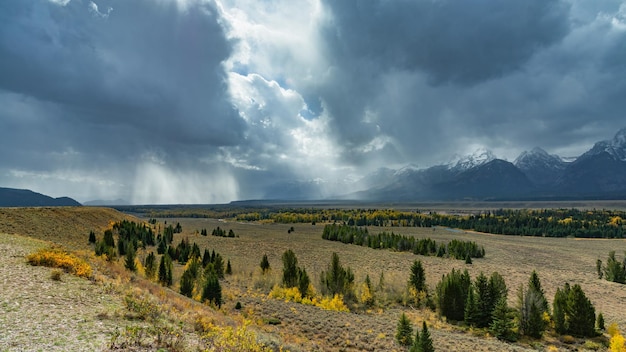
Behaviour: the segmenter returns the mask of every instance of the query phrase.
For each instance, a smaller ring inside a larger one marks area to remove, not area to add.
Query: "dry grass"
[[[180,222],[184,233],[175,235],[174,246],[186,237],[204,249],[214,250],[231,261],[233,273],[222,282],[224,304],[219,311],[177,294],[176,288],[183,266],[175,266],[174,288],[168,289],[124,270],[122,262],[109,262],[95,257],[87,241],[89,231],[95,229],[98,234],[113,221],[133,218],[110,209],[90,208],[30,208],[26,209],[0,209],[0,232],[22,233],[35,238],[48,240],[75,250],[93,266],[93,282],[67,275],[60,281],[51,280],[49,269],[27,265],[23,256],[51,244],[20,236],[0,234],[0,248],[14,254],[0,259],[4,283],[0,295],[2,310],[0,325],[8,327],[9,334],[0,336],[0,350],[22,350],[20,343],[46,350],[104,350],[118,327],[118,347],[138,337],[144,349],[156,346],[148,320],[161,321],[176,347],[185,350],[194,350],[208,343],[224,345],[242,343],[253,345],[250,335],[270,347],[293,351],[401,351],[394,338],[397,321],[403,310],[416,326],[427,320],[437,350],[513,351],[547,349],[566,350],[574,348],[597,347],[599,342],[573,341],[571,345],[549,335],[544,342],[524,340],[515,345],[503,343],[478,331],[470,331],[440,320],[435,313],[425,309],[401,308],[396,302],[403,301],[410,267],[415,258],[422,260],[431,292],[442,275],[454,268],[468,269],[473,277],[482,271],[488,275],[495,270],[504,276],[510,291],[509,303],[514,304],[515,288],[527,282],[532,270],[537,270],[550,302],[556,289],[567,282],[580,284],[598,310],[603,312],[608,327],[612,322],[626,327],[626,286],[598,280],[595,270],[595,259],[606,259],[607,251],[626,249],[625,240],[586,240],[500,236],[445,229],[399,228],[369,228],[374,233],[385,230],[443,241],[454,239],[474,241],[485,247],[486,257],[468,266],[461,261],[379,250],[321,240],[323,225],[238,223],[209,219],[167,219],[168,224]],[[374,287],[375,304],[371,307],[352,307],[352,312],[338,312],[268,297],[270,292],[281,279],[282,265],[281,254],[291,248],[298,256],[298,265],[305,267],[318,293],[319,273],[329,264],[332,252],[337,252],[343,265],[351,267],[355,274],[358,287],[368,274]],[[56,292],[53,285],[57,285],[58,294],[81,297],[77,304],[67,297],[60,301],[65,304],[59,312],[47,304],[42,292]],[[239,237],[229,238],[198,235],[204,227],[209,231],[218,226],[233,230]],[[90,339],[88,344],[72,334],[78,344],[65,337],[66,326],[77,326],[77,331]],[[272,270],[263,276],[259,266],[263,254],[267,254]],[[129,311],[123,301],[130,296],[140,314]],[[64,326],[42,322],[43,313],[48,315],[46,321],[61,320]],[[153,304],[159,307],[157,319],[150,318]],[[26,338],[34,326],[39,331],[31,341]],[[384,288],[377,288],[381,274],[384,273]],[[89,329],[81,328],[80,321],[89,322]],[[175,339],[176,334],[183,334],[182,342]],[[137,254],[141,258],[147,254],[141,251]],[[235,308],[237,302],[241,302],[241,309]],[[293,225],[295,232],[287,233]]]

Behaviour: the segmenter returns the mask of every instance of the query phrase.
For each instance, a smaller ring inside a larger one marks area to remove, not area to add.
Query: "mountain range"
[[[401,172],[379,170],[366,178],[376,179],[375,174],[382,174],[386,182],[374,182],[372,187],[344,197],[375,201],[468,200],[567,199],[626,199],[626,128],[617,132],[613,139],[596,143],[591,149],[572,161],[548,153],[539,147],[524,152],[511,163],[497,158],[490,151],[482,149],[468,156],[455,158],[452,162],[423,169],[412,168]]]
[[[560,200],[583,199],[626,199],[626,128],[618,131],[612,139],[598,142],[588,151],[576,158],[564,158],[557,155],[553,155],[538,147],[522,153],[512,162],[499,159],[489,150],[480,149],[469,155],[463,156],[455,156],[450,162],[426,168],[410,165],[397,169],[382,167],[366,175],[359,180],[346,182],[344,189],[348,188],[348,183],[360,191],[344,194],[330,194],[323,189],[324,183],[319,181],[278,183],[265,195],[264,199],[302,200],[319,199],[334,199],[376,201],[448,201],[471,200]]]

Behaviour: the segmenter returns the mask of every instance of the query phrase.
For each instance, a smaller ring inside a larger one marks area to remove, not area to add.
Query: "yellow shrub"
[[[269,294],[270,298],[286,300],[285,301],[317,306],[323,309],[337,311],[343,311],[348,312],[349,310],[344,304],[342,295],[335,295],[333,298],[325,297],[319,300],[315,297],[311,298],[301,296],[299,289],[295,287],[291,288],[284,288],[278,285],[275,285]]]
[[[273,350],[256,341],[258,340],[255,333],[247,329],[251,322],[245,320],[243,325],[234,328],[229,326],[225,327],[220,327],[215,325],[211,325],[204,335],[203,338],[211,348],[207,351],[239,351],[262,352],[269,352]]]
[[[71,274],[81,277],[88,278],[92,276],[92,268],[88,263],[72,254],[59,249],[42,249],[38,251],[30,254],[26,258],[31,265],[38,266],[43,266],[56,268],[60,268]]]
[[[280,299],[293,302],[300,303],[302,302],[302,297],[298,288],[296,287],[288,288],[284,288],[280,286],[275,285],[269,295],[271,298]]]
[[[366,283],[362,283],[362,284],[360,288],[360,302],[366,305],[371,306],[374,302],[374,298],[371,292],[371,291]]]
[[[618,332],[612,336],[611,341],[610,339],[609,351],[614,352],[626,352],[625,341],[624,337]]]
[[[335,294],[332,298],[328,297],[324,297],[319,303],[317,306],[323,309],[334,311],[338,311],[349,312],[349,310],[345,305],[343,301],[343,296],[338,294]]]

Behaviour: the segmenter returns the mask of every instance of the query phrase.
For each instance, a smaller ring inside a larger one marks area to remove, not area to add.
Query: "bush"
[[[42,249],[38,251],[30,254],[26,258],[31,265],[38,266],[43,266],[62,269],[67,272],[76,276],[88,278],[92,276],[92,268],[87,262],[79,258],[74,255],[59,249]]]

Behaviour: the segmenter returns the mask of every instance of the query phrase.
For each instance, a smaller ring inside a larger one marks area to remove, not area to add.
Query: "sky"
[[[134,204],[173,203],[215,203],[271,197],[271,190],[299,182],[319,185],[322,196],[349,193],[362,177],[380,168],[429,167],[484,147],[510,162],[523,151],[538,147],[565,157],[577,156],[626,127],[626,1],[600,0],[394,0],[0,0],[0,187],[24,188],[56,197],[69,196],[81,202],[97,199],[124,199]]]

